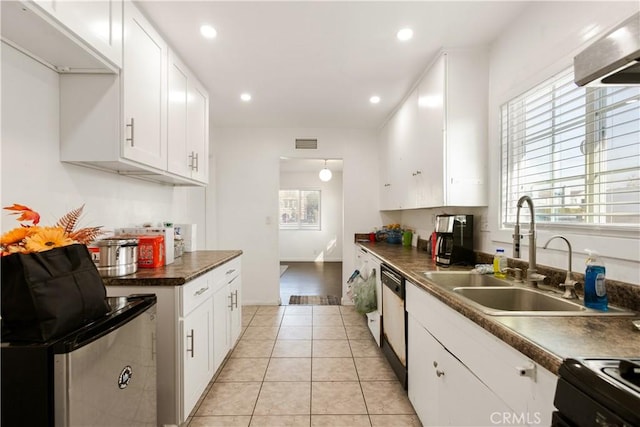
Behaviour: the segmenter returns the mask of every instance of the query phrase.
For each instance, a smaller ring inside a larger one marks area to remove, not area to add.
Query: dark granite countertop
[[[438,270],[469,269],[460,267],[443,268],[435,265],[425,251],[414,248],[384,243],[370,243],[358,242],[358,244],[374,255],[395,268],[413,283],[424,289],[432,295],[547,369],[556,374],[564,358],[585,356],[600,357],[640,357],[640,331],[634,328],[630,320],[640,317],[572,316],[551,317],[525,316],[491,316],[485,314],[443,289],[427,281],[421,272]]]
[[[173,263],[157,268],[139,268],[137,272],[129,275],[117,277],[103,278],[104,286],[180,286],[237,257],[242,254],[242,250],[213,250],[211,251],[200,251],[184,253],[182,257],[176,259]]]

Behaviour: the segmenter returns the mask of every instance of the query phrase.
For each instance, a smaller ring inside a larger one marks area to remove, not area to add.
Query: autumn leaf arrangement
[[[45,251],[55,248],[77,243],[84,244],[89,244],[103,233],[100,226],[96,227],[88,227],[76,229],[78,222],[83,210],[84,205],[72,210],[59,219],[53,226],[39,226],[40,216],[37,212],[26,206],[15,203],[11,206],[2,208],[14,215],[19,215],[16,219],[21,225],[3,234],[0,239],[0,247],[2,256],[18,253],[26,254]]]

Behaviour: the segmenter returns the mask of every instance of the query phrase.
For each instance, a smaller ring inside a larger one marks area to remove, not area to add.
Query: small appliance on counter
[[[437,215],[435,224],[436,242],[435,256],[436,264],[444,266],[457,265],[474,265],[473,238],[473,215]]]
[[[552,417],[552,426],[565,426],[569,427],[584,426],[640,426],[640,358],[606,358],[585,358],[565,359],[559,370],[559,377],[555,393],[554,404],[557,410]]]
[[[131,425],[152,427],[157,425],[156,358],[156,295],[146,294],[126,297],[106,298],[111,309],[105,316],[60,338],[43,343],[19,342],[3,342],[1,346],[1,426],[117,426]]]

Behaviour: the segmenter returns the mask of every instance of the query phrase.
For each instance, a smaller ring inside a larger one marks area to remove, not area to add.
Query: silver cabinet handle
[[[131,147],[135,146],[134,145],[134,119],[132,116],[130,123],[125,125],[127,126],[126,127],[130,128],[130,137],[125,139],[127,140],[126,141],[130,142]]]
[[[225,274],[228,275],[233,273],[237,270],[235,269],[229,269],[231,270],[227,270]]]
[[[191,356],[193,359],[194,355],[194,331],[195,330],[191,329],[191,333],[187,335],[187,339],[190,339],[191,346],[190,350],[187,346],[187,353],[191,353]]]
[[[208,290],[209,289],[208,285],[207,287],[200,288],[199,290],[194,293],[194,296],[198,296],[202,294]]]
[[[237,310],[238,306],[238,290],[235,290],[233,294],[235,295],[235,301],[234,306]]]
[[[196,172],[199,170],[199,153],[195,153],[194,156],[195,163],[195,167],[194,168]]]

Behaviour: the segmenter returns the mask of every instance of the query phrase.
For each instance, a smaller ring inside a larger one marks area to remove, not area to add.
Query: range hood
[[[640,85],[640,12],[630,17],[576,56],[574,58],[574,67],[575,83],[579,86],[600,86],[613,85],[636,86]]]

